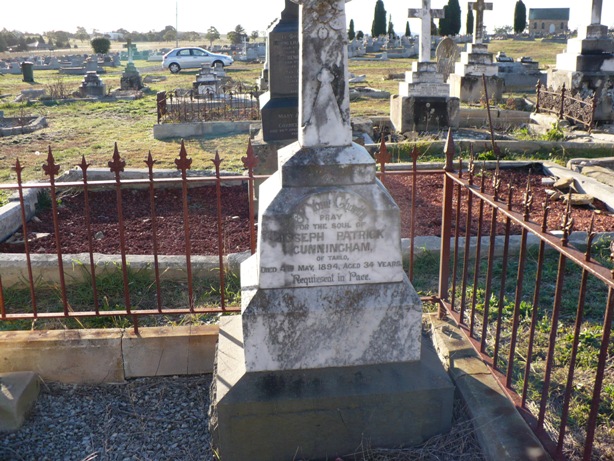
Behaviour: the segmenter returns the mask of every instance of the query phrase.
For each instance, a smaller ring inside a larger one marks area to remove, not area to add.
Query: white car
[[[213,66],[217,63],[221,63],[223,67],[231,65],[234,61],[229,55],[213,53],[198,47],[181,47],[172,50],[163,56],[162,67],[170,70],[171,73],[177,73],[182,69],[199,68],[205,65]]]

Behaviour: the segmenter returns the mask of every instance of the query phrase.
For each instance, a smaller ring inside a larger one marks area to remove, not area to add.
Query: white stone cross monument
[[[493,10],[493,3],[487,3],[483,0],[478,0],[475,2],[469,2],[469,8],[475,10],[474,28],[473,35],[473,43],[483,43],[484,27],[484,10]]]
[[[417,18],[421,19],[420,49],[419,50],[419,62],[431,62],[431,24],[433,18],[444,18],[444,9],[431,9],[431,0],[422,0],[422,8],[418,9],[410,8],[408,12],[408,18]]]

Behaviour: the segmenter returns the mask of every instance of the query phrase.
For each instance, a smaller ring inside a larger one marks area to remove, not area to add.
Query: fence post
[[[455,154],[455,148],[451,129],[449,129],[445,149],[445,153],[446,159],[444,169],[444,187],[443,196],[441,242],[440,257],[439,290],[439,300],[448,300],[449,283],[450,273],[450,259],[451,249],[450,245],[452,221],[452,209],[454,190],[454,186],[453,181],[449,175],[453,170],[453,158]],[[438,314],[440,318],[444,318],[446,314],[444,307],[440,304]]]
[[[158,124],[159,124],[162,118],[162,116],[166,114],[166,92],[162,91],[157,93],[157,120]]]
[[[542,85],[541,80],[538,80],[536,87],[537,98],[536,109],[535,107],[535,112],[538,113],[540,112],[540,103],[541,91]]]
[[[565,84],[564,83],[561,89],[561,98],[559,114],[559,118],[560,120],[564,119],[564,108],[565,108],[564,104],[565,100],[566,90]]]

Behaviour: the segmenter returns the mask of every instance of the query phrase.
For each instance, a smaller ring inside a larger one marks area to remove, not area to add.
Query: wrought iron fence
[[[597,92],[592,96],[582,98],[576,90],[568,91],[564,84],[558,92],[551,88],[544,88],[540,80],[537,85],[537,97],[536,112],[544,112],[554,114],[561,120],[570,120],[583,125],[590,133],[594,126],[597,101]]]
[[[217,153],[213,160],[214,174],[206,177],[188,175],[192,163],[182,142],[179,156],[175,161],[179,177],[156,178],[153,167],[156,162],[150,154],[144,161],[148,171],[148,177],[144,179],[122,179],[126,163],[120,156],[117,145],[108,166],[114,180],[89,180],[88,175],[89,164],[84,157],[77,167],[81,174],[81,181],[57,181],[60,169],[50,148],[43,170],[49,181],[23,184],[22,176],[23,168],[17,159],[14,169],[17,177],[17,184],[0,184],[0,189],[17,191],[21,212],[21,231],[26,273],[22,280],[22,290],[8,290],[3,285],[3,276],[0,272],[0,320],[76,319],[90,317],[125,317],[133,320],[134,330],[138,330],[140,316],[154,315],[211,314],[240,311],[238,304],[228,305],[229,294],[226,287],[229,270],[225,245],[225,227],[233,217],[223,216],[224,196],[228,194],[223,186],[241,184],[246,186],[241,188],[248,210],[245,220],[250,230],[249,240],[242,249],[255,251],[254,181],[260,178],[252,173],[257,162],[250,144],[247,155],[242,159],[248,174],[230,176],[221,174],[220,169],[223,162]],[[182,211],[182,227],[175,229],[176,239],[181,243],[185,275],[176,288],[186,292],[188,297],[181,303],[175,293],[167,293],[166,300],[162,288],[166,282],[160,261],[164,254],[159,246],[161,224],[165,217],[157,213],[157,196],[161,187],[173,187],[182,190],[176,204]],[[210,189],[208,196],[213,203],[208,204],[209,214],[207,218],[216,223],[217,246],[211,249],[218,259],[218,263],[207,275],[216,274],[217,281],[215,290],[205,301],[197,299],[196,276],[193,272],[193,243],[199,236],[191,232],[190,225],[200,218],[193,216],[192,204],[197,187]],[[48,193],[47,205],[51,210],[53,229],[51,233],[57,266],[57,283],[47,283],[33,271],[35,253],[31,248],[31,224],[26,215],[26,192],[32,189]],[[110,219],[117,219],[117,250],[120,260],[112,272],[121,274],[121,279],[113,289],[114,294],[100,291],[101,283],[108,283],[109,271],[102,271],[97,261],[95,218],[95,201],[114,199],[108,196],[94,197],[101,190],[114,191],[116,212]],[[124,203],[136,187],[146,188],[147,194],[141,199],[150,206],[142,218],[147,221],[148,235],[130,235],[131,239],[147,240],[152,258],[151,267],[154,279],[142,281],[147,288],[133,289],[138,276],[132,268],[127,243],[128,224],[124,217],[126,210]],[[85,293],[69,293],[65,272],[66,257],[61,235],[75,226],[84,226],[87,234],[85,245],[88,262],[72,262],[81,265],[82,273],[90,281]],[[68,191],[72,195],[79,194],[85,219],[78,222],[63,222],[60,210],[61,196]]]
[[[602,459],[609,444],[614,404],[614,363],[610,338],[614,309],[614,275],[604,259],[611,250],[595,244],[595,235],[590,228],[585,252],[568,243],[574,228],[571,207],[562,213],[561,236],[549,231],[550,204],[544,203],[540,219],[534,217],[532,188],[527,186],[520,201],[512,187],[504,188],[498,168],[487,182],[487,173],[477,173],[473,158],[465,167],[460,159],[456,172],[453,163],[455,149],[450,135],[446,149],[445,168],[426,171],[418,168],[419,150],[412,150],[410,168],[391,168],[391,156],[383,141],[376,158],[379,177],[386,186],[403,188],[398,200],[409,214],[404,235],[409,237],[407,272],[414,284],[422,271],[417,253],[417,212],[422,205],[417,181],[422,175],[441,183],[441,244],[433,295],[424,295],[423,300],[438,306],[440,316],[453,318],[551,454],[557,459]],[[215,173],[210,177],[190,177],[191,161],[182,145],[176,163],[180,178],[155,179],[151,154],[145,161],[149,178],[129,181],[121,177],[126,165],[116,149],[108,165],[114,180],[89,181],[88,164],[84,158],[79,166],[82,180],[63,183],[56,181],[59,169],[50,150],[44,169],[50,180],[46,183],[24,184],[21,179],[22,167],[16,162],[17,184],[0,185],[0,189],[16,190],[24,211],[24,193],[28,188],[49,189],[52,212],[59,282],[52,287],[61,300],[54,308],[48,303],[32,268],[32,252],[24,238],[27,273],[20,296],[8,296],[10,290],[3,287],[0,273],[0,321],[96,317],[119,317],[131,319],[136,330],[139,317],[239,312],[238,302],[228,302],[227,280],[231,277],[226,261],[224,205],[225,185],[232,181],[245,183],[244,198],[248,202],[250,239],[246,249],[255,252],[254,182],[265,177],[253,175],[257,160],[250,145],[243,162],[248,174],[226,177],[220,174],[221,159],[217,154],[213,162]],[[58,207],[58,190],[81,190],[87,231],[88,261],[83,265],[91,288],[84,302],[75,301],[67,291],[60,228],[76,224],[63,222]],[[157,245],[160,217],[157,212],[157,192],[161,186],[176,186],[181,192],[177,205],[182,210],[183,225],[175,231],[184,248],[182,254],[185,277],[180,287],[188,295],[183,306],[169,306],[166,301],[178,293],[167,293]],[[119,226],[119,298],[110,299],[103,291],[103,279],[95,260],[91,210],[93,191],[101,186],[114,192]],[[216,223],[217,288],[209,304],[200,304],[199,290],[203,287],[192,267],[194,234],[190,227],[193,210],[203,205],[192,195],[196,185],[214,188],[212,218]],[[132,186],[145,187],[150,210],[142,217],[150,222],[149,233],[138,238],[151,240],[153,260],[146,292],[134,279],[125,244],[127,237],[122,205]],[[520,232],[519,255],[511,251],[512,232]],[[22,211],[23,236],[27,236],[29,224]],[[148,295],[150,301],[134,303]],[[529,244],[531,238],[538,242],[534,247]]]
[[[215,87],[209,87],[200,93],[194,90],[176,90],[172,92],[161,91],[157,95],[157,117],[158,123],[180,123],[220,121],[260,120],[260,110],[258,98],[260,94],[259,90],[253,86],[247,86],[240,82],[229,82]]]

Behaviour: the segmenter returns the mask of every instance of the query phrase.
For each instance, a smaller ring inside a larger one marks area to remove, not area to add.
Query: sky
[[[81,25],[90,33],[95,29],[101,32],[109,32],[121,28],[131,31],[146,32],[152,30],[162,30],[166,25],[178,26],[179,31],[191,31],[204,32],[212,25],[223,34],[234,29],[239,23],[248,32],[266,30],[267,26],[277,17],[284,6],[284,0],[156,0],[106,0],[102,2],[87,0],[2,0],[0,11],[0,29],[19,30],[23,32],[40,33],[53,30],[62,30],[73,33]],[[572,29],[589,22],[591,0],[524,0],[528,12],[529,8],[571,7],[570,25]],[[366,33],[370,32],[376,0],[352,0],[346,5],[347,21],[353,18],[356,31],[361,30]],[[496,27],[513,25],[513,13],[516,0],[492,0],[495,9],[485,13],[485,22],[490,32]],[[391,17],[397,33],[404,33],[408,8],[419,8],[422,0],[384,0],[384,6]],[[614,23],[614,0],[604,0],[602,23],[612,27]],[[432,0],[432,8],[442,8],[449,0]],[[460,0],[462,18],[467,14],[467,0]],[[410,29],[415,33],[419,30],[419,21],[411,19]]]

